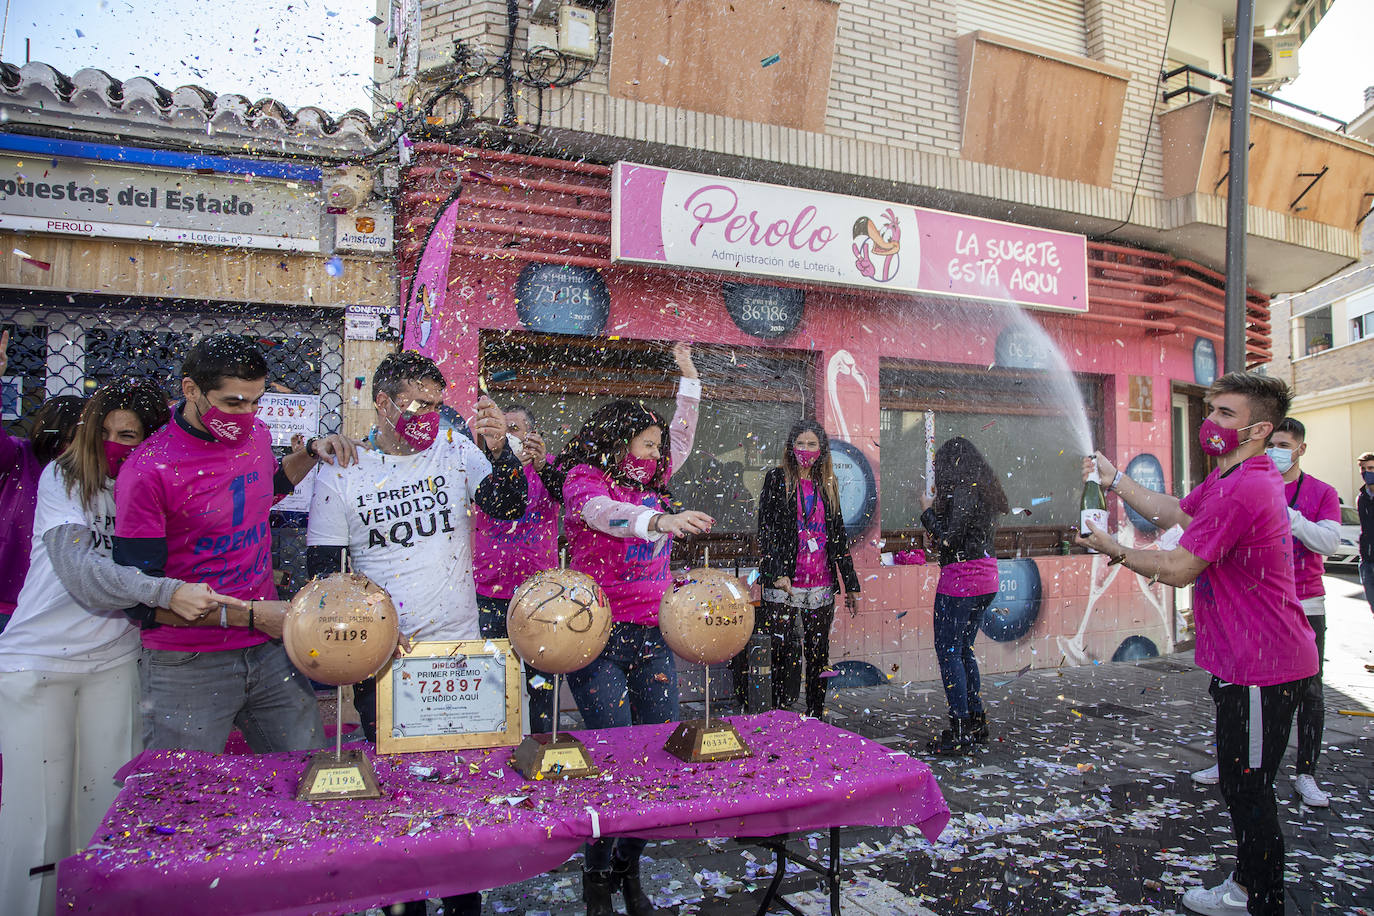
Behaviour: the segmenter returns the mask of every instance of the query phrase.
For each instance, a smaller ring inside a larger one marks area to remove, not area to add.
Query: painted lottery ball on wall
[[[332,685],[354,684],[375,674],[393,655],[399,639],[398,614],[388,593],[365,576],[357,573],[338,573],[309,582],[293,599],[284,623],[283,640],[288,657],[296,667],[314,681]]]
[[[612,619],[608,600],[600,586],[590,576],[568,569],[556,569],[538,572],[526,579],[513,593],[507,616],[508,634],[512,645],[521,659],[536,669],[548,674],[564,674],[581,669],[594,660],[604,648],[610,635]]]
[[[669,647],[678,655],[687,660],[708,665],[721,663],[734,657],[745,647],[754,629],[754,609],[747,589],[739,579],[723,571],[704,568],[691,571],[686,582],[663,597],[659,611],[659,627]]]

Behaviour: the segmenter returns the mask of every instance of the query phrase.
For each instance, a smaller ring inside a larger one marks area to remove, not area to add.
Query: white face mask
[[[1282,474],[1287,473],[1294,463],[1295,459],[1295,450],[1275,447],[1266,448],[1266,453],[1274,463],[1278,471]]]

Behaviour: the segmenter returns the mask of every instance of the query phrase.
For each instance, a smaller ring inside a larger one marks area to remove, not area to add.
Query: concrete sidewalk
[[[929,844],[913,829],[857,829],[844,831],[844,913],[955,914],[1176,913],[1188,887],[1216,884],[1230,871],[1231,824],[1216,788],[1194,785],[1187,774],[1210,764],[1214,710],[1205,690],[1209,679],[1185,654],[1134,664],[1110,664],[987,676],[983,686],[994,737],[988,748],[969,758],[942,761],[926,755],[924,743],[942,723],[946,704],[937,683],[834,691],[827,711],[833,723],[930,762],[955,816],[937,844]],[[1330,577],[1326,688],[1327,726],[1318,778],[1333,800],[1329,809],[1307,809],[1292,792],[1292,749],[1277,785],[1288,848],[1290,913],[1374,913],[1374,719],[1338,715],[1336,709],[1374,709],[1374,618],[1350,578]],[[769,857],[759,849],[726,841],[652,843],[644,865],[646,883],[664,913],[752,914],[771,874]],[[578,860],[555,873],[486,894],[485,913],[580,915]],[[816,877],[799,873],[784,880],[784,894],[807,912],[826,913]],[[797,837],[797,844],[824,847],[823,836]]]

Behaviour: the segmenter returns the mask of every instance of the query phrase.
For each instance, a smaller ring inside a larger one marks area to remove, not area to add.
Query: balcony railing
[[[1190,79],[1193,75],[1231,87],[1233,83],[1230,78],[1210,72],[1195,66],[1185,64],[1163,73],[1161,80],[1165,83],[1181,75],[1185,76],[1185,85],[1163,92],[1162,101],[1166,103],[1181,95],[1194,96],[1207,96],[1214,93],[1209,88],[1193,85]],[[1260,89],[1252,87],[1250,93],[1273,103],[1323,119],[1337,125],[1336,132],[1345,133],[1348,127],[1348,122],[1327,114],[1287,100]]]

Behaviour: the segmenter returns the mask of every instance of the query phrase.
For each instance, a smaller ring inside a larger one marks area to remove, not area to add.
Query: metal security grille
[[[262,348],[269,367],[268,391],[321,396],[320,433],[339,432],[342,426],[342,315],[334,310],[273,307],[234,303],[186,302],[78,295],[27,295],[14,291],[0,292],[0,330],[10,330],[9,363],[4,380],[3,429],[11,435],[28,436],[29,418],[45,398],[65,394],[88,395],[106,382],[125,376],[151,377],[166,389],[170,402],[180,398],[180,364],[192,345],[204,334],[229,333],[247,335]],[[305,583],[304,514],[273,512],[273,561],[285,597]]]

